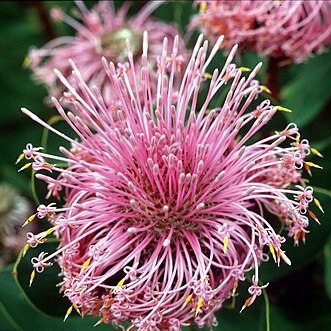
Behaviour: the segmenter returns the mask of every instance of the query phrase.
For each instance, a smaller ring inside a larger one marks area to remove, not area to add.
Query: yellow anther
[[[32,162],[30,162],[26,164],[18,170],[18,172],[22,171],[28,168],[32,165]]]
[[[292,110],[288,108],[284,107],[277,105],[279,106],[275,106],[275,108],[276,110],[290,113],[292,112]]]
[[[34,271],[32,271],[30,277],[29,286],[30,288],[32,284],[36,274],[35,273],[35,269],[32,270]]]
[[[323,214],[324,212],[324,211],[318,199],[316,198],[314,198],[314,202],[315,204],[319,209]]]
[[[206,72],[205,71],[204,76],[205,78],[210,79],[212,78],[212,75],[210,73]]]
[[[32,62],[31,58],[28,56],[26,56],[23,62],[22,66],[25,68],[31,67],[30,66]]]
[[[265,92],[269,94],[271,94],[272,93],[270,89],[266,86],[264,85],[260,85],[261,88],[263,92]]]
[[[125,278],[124,278],[120,280],[116,286],[116,288],[118,288],[122,287],[125,281]]]
[[[16,164],[17,164],[23,159],[24,159],[25,156],[24,153],[21,153],[15,163]]]
[[[269,249],[276,264],[277,261],[275,251],[273,246],[270,242],[269,245]]]
[[[72,312],[73,308],[73,305],[69,307],[67,311],[63,321],[65,322],[69,316]]]
[[[317,149],[313,148],[311,148],[311,152],[315,155],[320,156],[318,157],[323,157],[323,156]]]
[[[63,120],[63,117],[59,115],[55,115],[51,117],[47,122],[47,124],[51,125],[55,124],[61,120]]]
[[[91,260],[89,257],[83,264],[81,270],[82,271],[84,271],[89,265]]]
[[[312,211],[308,210],[308,213],[310,217],[320,225],[322,224],[320,222],[314,213]]]
[[[184,303],[183,304],[182,308],[185,308],[183,307],[187,306],[188,303],[192,300],[193,294],[192,292],[191,294],[187,296]]]
[[[77,305],[75,304],[73,304],[73,306],[77,313],[81,316],[82,316],[80,311]]]
[[[300,139],[301,137],[299,133],[296,135],[296,144],[298,145],[300,143]]]
[[[239,67],[239,70],[243,72],[247,72],[251,71],[251,69],[246,67]]]
[[[45,237],[49,235],[53,232],[54,232],[55,228],[56,227],[52,227],[47,230],[43,232],[43,237]]]
[[[303,162],[309,167],[318,168],[318,169],[322,169],[324,168],[312,162]]]
[[[205,1],[200,4],[199,14],[203,14],[205,11],[207,7],[207,3]]]
[[[30,246],[31,245],[27,244],[23,247],[22,252],[22,257],[24,257],[30,247]]]
[[[223,250],[224,254],[226,254],[229,242],[229,237],[226,235],[225,234],[223,241]]]
[[[37,213],[33,214],[25,221],[25,223],[21,226],[23,227],[32,222],[35,218],[37,214]]]
[[[240,311],[240,313],[247,307],[251,305],[253,301],[252,302],[253,298],[254,297],[249,297],[245,302]]]
[[[196,313],[195,315],[198,316],[196,315],[200,312],[199,311],[203,304],[203,298],[201,297],[199,297],[198,301],[197,301],[195,309]]]

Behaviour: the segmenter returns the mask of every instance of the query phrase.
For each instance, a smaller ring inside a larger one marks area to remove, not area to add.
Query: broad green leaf
[[[270,331],[279,331],[277,330],[286,331],[299,331],[302,329],[299,329],[297,325],[293,322],[288,320],[277,306],[272,305],[270,308]]]
[[[325,268],[325,284],[326,292],[329,298],[331,299],[331,238],[330,238],[324,250],[324,254],[325,260],[324,258]]]
[[[331,52],[327,52],[321,55],[315,56],[306,62],[296,66],[296,70],[297,74],[281,89],[281,97],[284,102],[282,105],[293,110],[293,113],[286,113],[287,120],[296,122],[300,127],[308,124],[321,112],[323,108],[330,99],[331,82],[330,78],[331,72]]]

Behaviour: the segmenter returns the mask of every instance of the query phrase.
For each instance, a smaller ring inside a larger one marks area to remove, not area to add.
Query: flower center
[[[130,43],[133,56],[139,55],[141,51],[141,47],[143,36],[140,31],[134,30],[128,27],[124,27],[116,31],[110,31],[105,33],[101,36],[100,41],[101,46],[103,55],[108,57],[113,60],[116,59],[119,63],[125,60],[127,52],[126,49],[126,39]]]

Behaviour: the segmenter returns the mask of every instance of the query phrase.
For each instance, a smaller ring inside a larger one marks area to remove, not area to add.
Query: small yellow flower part
[[[26,164],[17,171],[20,172],[28,168],[32,165],[32,162],[30,162]]]
[[[26,56],[24,60],[22,65],[24,69],[25,68],[29,68],[32,62],[31,58],[28,56]]]
[[[37,213],[33,214],[25,221],[25,223],[21,226],[24,227],[28,224],[32,222],[35,218],[37,214]]]
[[[188,303],[192,300],[193,294],[192,292],[191,294],[187,296],[184,303],[183,304],[182,309],[186,306],[187,306]]]
[[[81,267],[81,271],[84,271],[89,265],[91,260],[89,257],[83,264],[82,269]]]
[[[292,112],[292,110],[288,108],[281,106],[277,105],[279,106],[275,106],[275,108],[276,110],[290,113]]]
[[[314,213],[312,211],[308,210],[308,213],[310,217],[320,225],[322,224],[320,222]]]
[[[30,246],[31,245],[27,244],[23,247],[22,252],[22,257],[24,257],[26,253],[30,247]]]
[[[212,78],[212,75],[210,73],[206,72],[205,71],[204,76],[205,78],[210,79]]]
[[[207,5],[207,3],[206,2],[202,2],[200,5],[199,14],[203,14],[205,12]]]
[[[269,94],[271,94],[272,93],[270,89],[266,86],[264,85],[260,85],[261,88],[263,92],[265,92]]]
[[[310,162],[306,161],[305,163],[304,161],[305,165],[307,165],[308,167],[319,168],[317,169],[322,169],[324,168],[312,162]]]
[[[316,198],[314,198],[314,202],[315,204],[319,209],[323,214],[324,212],[324,211],[318,199]]]
[[[118,288],[122,287],[125,281],[125,278],[124,278],[120,280],[116,286],[116,288]]]
[[[239,70],[243,72],[247,72],[251,71],[251,69],[246,67],[239,67]]]
[[[300,142],[300,139],[301,137],[299,133],[298,133],[296,137],[296,144],[297,146]]]
[[[269,245],[269,249],[276,264],[277,261],[275,251],[273,246],[270,242]]]
[[[68,309],[65,316],[63,321],[65,322],[69,316],[72,312],[73,308],[73,305],[71,305]]]
[[[323,156],[318,150],[314,148],[310,148],[312,153],[315,155],[320,156],[318,157],[323,157]]]
[[[35,273],[35,269],[33,269],[33,271],[31,272],[29,286],[30,288],[32,284],[36,274]]]
[[[73,306],[77,313],[81,316],[82,316],[82,315],[77,305],[75,304],[73,304]]]
[[[22,160],[23,160],[25,156],[24,153],[21,153],[15,163],[16,164],[17,164]]]
[[[225,234],[223,241],[223,250],[224,254],[226,254],[229,242],[229,237],[226,235]]]
[[[196,305],[195,310],[196,311],[195,316],[197,316],[201,307],[202,307],[203,303],[203,299],[204,298],[200,297],[199,298]]]
[[[49,235],[54,232],[55,228],[56,227],[52,227],[47,230],[43,232],[43,237],[45,237]]]

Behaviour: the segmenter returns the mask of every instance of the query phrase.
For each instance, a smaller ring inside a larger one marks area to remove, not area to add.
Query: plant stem
[[[265,307],[266,323],[266,331],[270,331],[270,307],[268,295],[266,290],[264,289],[262,289],[263,295],[265,302]]]
[[[49,16],[44,6],[43,1],[37,0],[38,1],[33,1],[33,5],[37,12],[39,17],[39,19],[43,29],[44,35],[47,39],[47,40],[51,40],[55,38],[56,34],[51,23]]]
[[[271,95],[276,101],[280,101],[278,78],[279,80],[279,59],[274,57],[270,57],[269,59],[268,70],[268,75],[267,86],[271,91]]]

